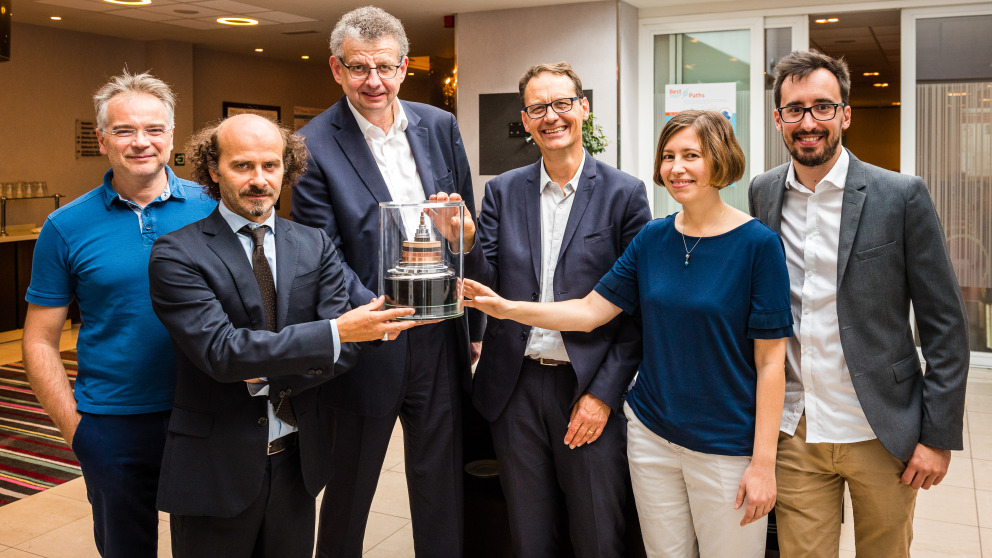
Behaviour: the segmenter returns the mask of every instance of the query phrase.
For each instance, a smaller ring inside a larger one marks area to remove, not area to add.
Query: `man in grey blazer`
[[[963,301],[946,249],[943,230],[923,180],[864,164],[839,144],[843,131],[850,125],[852,110],[848,103],[850,76],[845,62],[814,52],[797,51],[783,58],[776,67],[774,119],[793,160],[753,179],[748,195],[752,214],[782,234],[789,270],[796,335],[789,342],[786,367],[787,383],[777,462],[778,496],[776,511],[782,556],[838,556],[844,481],[849,485],[854,514],[856,547],[858,556],[909,556],[916,491],[938,484],[947,472],[951,450],[962,450],[962,425],[969,357]],[[910,321],[911,308],[916,320],[927,373],[921,369]]]

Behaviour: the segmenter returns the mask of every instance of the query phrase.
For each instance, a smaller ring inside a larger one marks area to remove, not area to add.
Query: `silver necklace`
[[[687,247],[685,239],[684,229],[686,228],[685,215],[683,212],[683,231],[679,231],[682,237],[684,247],[686,251],[685,254],[684,266],[688,267],[691,253],[699,243],[705,235],[699,236],[691,249]],[[726,206],[725,204],[723,210],[716,220],[709,227],[706,232],[711,232],[715,225],[719,223],[726,210]]]

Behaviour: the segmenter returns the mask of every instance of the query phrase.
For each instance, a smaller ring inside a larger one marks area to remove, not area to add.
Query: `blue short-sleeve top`
[[[651,431],[669,441],[697,452],[745,457],[752,455],[756,407],[756,372],[753,340],[792,337],[790,287],[783,246],[779,235],[757,220],[749,221],[724,234],[702,238],[692,251],[689,266],[685,266],[686,246],[693,247],[698,237],[685,237],[674,227],[675,215],[652,221],[635,237],[608,274],[595,287],[596,292],[629,314],[639,310],[643,320],[643,357],[636,381],[626,400],[636,415]]]

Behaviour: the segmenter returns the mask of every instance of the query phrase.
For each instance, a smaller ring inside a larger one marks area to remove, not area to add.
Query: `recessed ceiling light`
[[[54,21],[60,21],[63,19],[59,16],[51,16],[50,19]]]
[[[890,85],[887,83],[874,83],[873,85],[876,87],[887,87]]]
[[[878,76],[880,75],[879,72],[864,72],[863,75],[864,76],[868,77],[873,76]]]
[[[103,0],[103,1],[114,4],[121,5],[133,6],[142,5],[147,5],[152,3],[152,0]]]
[[[244,26],[257,25],[258,21],[254,19],[241,17],[222,17],[215,20],[219,23],[227,25]]]
[[[822,18],[814,20],[816,21],[814,22],[820,24],[827,23],[835,23],[839,21],[839,19],[837,18]]]
[[[901,104],[901,102],[897,101],[890,103],[895,106],[900,106]]]
[[[310,57],[307,55],[303,55],[302,54],[301,59],[306,60],[308,60]]]
[[[411,76],[415,75],[415,73],[413,72],[408,72],[408,74],[406,75]]]
[[[255,48],[254,51],[259,53],[264,52],[264,49],[262,48]]]

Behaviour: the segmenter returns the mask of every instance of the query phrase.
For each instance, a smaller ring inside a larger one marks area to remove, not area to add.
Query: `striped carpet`
[[[81,476],[80,467],[73,453],[62,439],[58,430],[36,399],[28,383],[22,361],[0,366],[0,506],[7,504]],[[72,385],[75,381],[77,369],[76,352],[71,350],[60,353]]]

